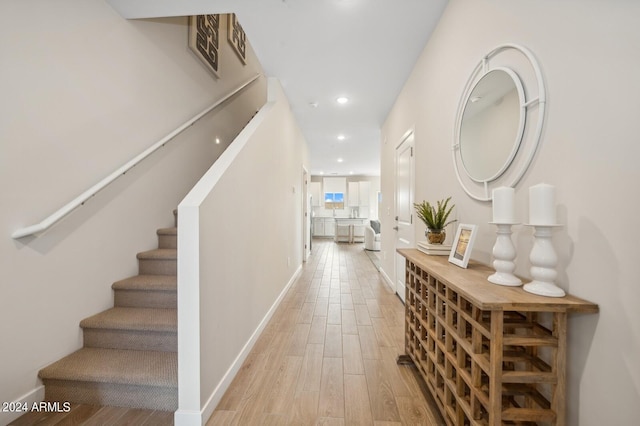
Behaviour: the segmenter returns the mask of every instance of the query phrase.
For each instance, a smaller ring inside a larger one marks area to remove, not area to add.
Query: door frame
[[[413,137],[411,144],[412,153],[410,161],[411,178],[409,186],[409,204],[413,205],[415,194],[415,126],[411,126],[402,136],[399,143],[394,148],[394,218],[398,218],[398,181],[397,176],[398,172],[397,155],[398,150],[409,137]],[[393,288],[398,294],[398,273],[404,275],[405,271],[398,271],[398,262],[394,257],[393,266]],[[411,216],[409,234],[409,245],[415,246],[415,224],[412,212]],[[397,230],[393,240],[393,253],[397,256],[398,241]],[[399,295],[400,299],[404,301],[404,295]],[[395,222],[397,227],[397,219]]]
[[[302,166],[302,219],[302,261],[305,263],[310,255],[311,245],[311,209],[309,197],[309,189],[310,175],[305,166]]]

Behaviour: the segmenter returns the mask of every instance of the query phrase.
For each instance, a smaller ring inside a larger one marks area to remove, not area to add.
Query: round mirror
[[[456,177],[466,193],[475,200],[488,201],[492,199],[492,189],[503,186],[514,188],[522,178],[532,162],[540,142],[545,115],[546,93],[541,68],[530,50],[515,44],[502,44],[483,56],[471,73],[461,95],[457,110],[453,138],[452,154]]]
[[[486,182],[494,180],[502,174],[509,166],[518,150],[523,134],[525,117],[524,96],[522,85],[518,77],[512,70],[505,68],[497,68],[487,72],[476,83],[466,101],[460,125],[459,140],[460,155],[463,167],[470,178],[477,182]]]

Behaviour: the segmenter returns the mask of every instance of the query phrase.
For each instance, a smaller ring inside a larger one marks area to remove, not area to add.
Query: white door
[[[311,246],[311,197],[309,193],[308,176],[307,170],[303,167],[302,185],[303,187],[302,193],[303,209],[303,227],[302,231],[303,235],[303,251],[302,258],[303,262],[306,262],[310,254]]]
[[[405,248],[414,247],[413,206],[413,193],[414,163],[413,158],[414,136],[413,131],[409,131],[405,136],[396,149],[395,161],[396,187],[395,199],[396,201],[396,224],[395,228],[396,232],[395,248]],[[396,292],[404,302],[405,298],[405,258],[396,252],[395,273]]]

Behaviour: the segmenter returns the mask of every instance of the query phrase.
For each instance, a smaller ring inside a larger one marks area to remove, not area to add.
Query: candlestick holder
[[[550,297],[563,297],[566,293],[559,287],[554,282],[557,275],[556,267],[557,263],[557,256],[551,241],[552,233],[553,229],[562,225],[527,225],[535,228],[534,236],[535,238],[534,244],[530,254],[530,260],[532,265],[530,271],[533,281],[524,285],[523,289],[530,293]]]
[[[488,277],[488,281],[498,285],[509,286],[518,286],[522,285],[522,281],[513,274],[515,267],[514,259],[516,258],[516,250],[511,238],[512,231],[511,230],[512,225],[516,225],[519,223],[501,223],[489,222],[497,226],[497,236],[493,251],[494,258],[493,265],[496,271],[495,273]]]

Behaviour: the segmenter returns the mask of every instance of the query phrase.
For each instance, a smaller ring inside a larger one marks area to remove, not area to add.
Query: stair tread
[[[82,320],[79,325],[83,328],[107,329],[139,331],[168,332],[177,332],[177,309],[165,308],[145,308],[123,307],[115,307]]]
[[[168,228],[161,228],[157,230],[157,234],[160,235],[177,235],[177,228],[175,227],[172,227]]]
[[[131,277],[116,282],[112,285],[112,289],[117,290],[136,290],[159,291],[173,291],[177,290],[177,277],[173,275],[139,275]]]
[[[137,256],[138,259],[146,259],[169,260],[173,260],[177,259],[177,249],[155,249],[151,250],[138,253]]]
[[[43,379],[125,384],[131,385],[177,387],[177,352],[144,351],[113,349],[83,348],[40,370],[38,376]]]

